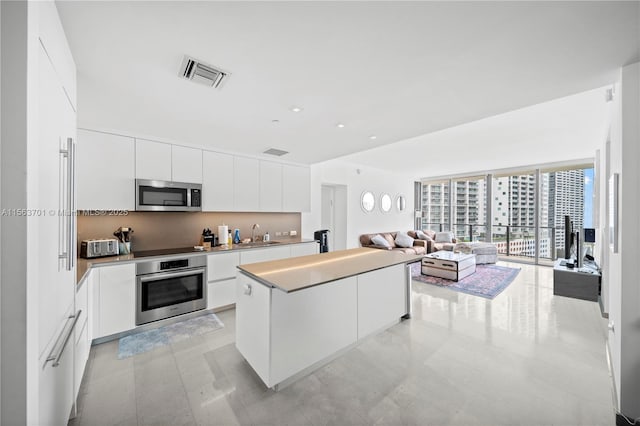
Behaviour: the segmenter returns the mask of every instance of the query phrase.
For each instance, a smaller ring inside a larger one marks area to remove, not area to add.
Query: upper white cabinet
[[[288,212],[306,212],[310,211],[310,170],[308,167],[288,165],[283,165],[283,211]]]
[[[83,130],[78,130],[77,159],[78,186],[77,191],[77,208],[81,210],[105,210],[112,209],[135,210],[135,150],[133,138],[99,132]]]
[[[199,183],[203,183],[203,151],[199,149],[175,145],[171,145],[172,153],[172,180],[178,182]]]
[[[234,192],[234,211],[259,211],[259,161],[256,159],[234,156],[234,176],[233,180]]]
[[[162,143],[140,139],[136,139],[135,144],[135,178],[142,179],[172,181],[172,147],[170,144]]]
[[[202,183],[203,179],[202,170],[202,150],[193,148],[152,141],[141,139],[136,139],[135,148],[135,172],[136,178],[141,179],[159,180],[180,182],[197,183]]]
[[[265,161],[259,161],[259,210],[265,212],[278,212],[282,211],[282,174],[283,164]]]
[[[203,211],[234,211],[234,187],[233,183],[234,173],[234,158],[232,155],[208,151],[203,151],[203,169],[202,173],[203,177],[202,197]]]
[[[119,209],[133,210],[135,206],[135,179],[142,179],[194,183],[202,183],[202,211],[273,212],[310,212],[310,167],[285,164],[142,139],[110,134],[83,129],[79,135],[79,185],[78,208],[86,210]]]

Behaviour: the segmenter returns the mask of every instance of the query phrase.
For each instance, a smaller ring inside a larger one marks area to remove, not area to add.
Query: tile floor
[[[521,273],[505,291],[492,301],[417,282],[413,286],[413,318],[369,339],[333,362],[279,392],[268,390],[234,347],[234,310],[219,313],[226,328],[122,360],[117,360],[117,341],[93,346],[78,401],[78,417],[70,421],[70,425],[330,425],[405,425],[610,425],[614,423],[614,409],[605,352],[606,321],[601,318],[597,303],[553,296],[551,268],[499,262],[504,265],[523,268]]]

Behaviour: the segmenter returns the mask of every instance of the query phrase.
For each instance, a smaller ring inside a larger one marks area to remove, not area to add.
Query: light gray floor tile
[[[288,425],[605,425],[614,423],[611,387],[605,356],[606,322],[601,318],[597,304],[553,295],[553,272],[551,268],[511,264],[522,269],[514,282],[493,301],[414,281],[412,298],[413,316],[386,331],[370,337],[350,351],[278,392],[267,389],[235,347],[235,310],[217,313],[224,328],[123,360],[117,360],[117,341],[93,346],[78,403],[79,417],[69,425],[113,424]]]

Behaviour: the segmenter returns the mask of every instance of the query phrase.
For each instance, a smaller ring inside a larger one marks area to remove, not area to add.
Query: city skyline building
[[[590,219],[585,219],[585,199],[590,200],[593,194],[586,194],[585,176],[592,176],[592,170],[587,169],[591,174],[585,174],[585,169],[568,170],[541,173],[538,185],[534,173],[494,177],[492,181],[492,203],[491,213],[487,215],[487,183],[485,177],[470,178],[458,180],[445,180],[437,182],[423,182],[421,194],[422,218],[422,227],[437,230],[453,230],[460,240],[487,240],[487,226],[491,224],[492,239],[502,253],[507,253],[507,229],[509,233],[509,253],[530,257],[535,256],[537,240],[540,257],[551,258],[557,256],[557,249],[563,247],[564,233],[564,215],[570,215],[574,229],[581,229],[585,222],[590,223]],[[536,214],[539,218],[539,237],[535,236]],[[540,188],[539,205],[536,206],[536,187]]]

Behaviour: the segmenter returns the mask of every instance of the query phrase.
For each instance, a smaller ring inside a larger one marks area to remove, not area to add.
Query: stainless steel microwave
[[[136,179],[136,211],[201,211],[202,207],[202,184],[140,179]]]

